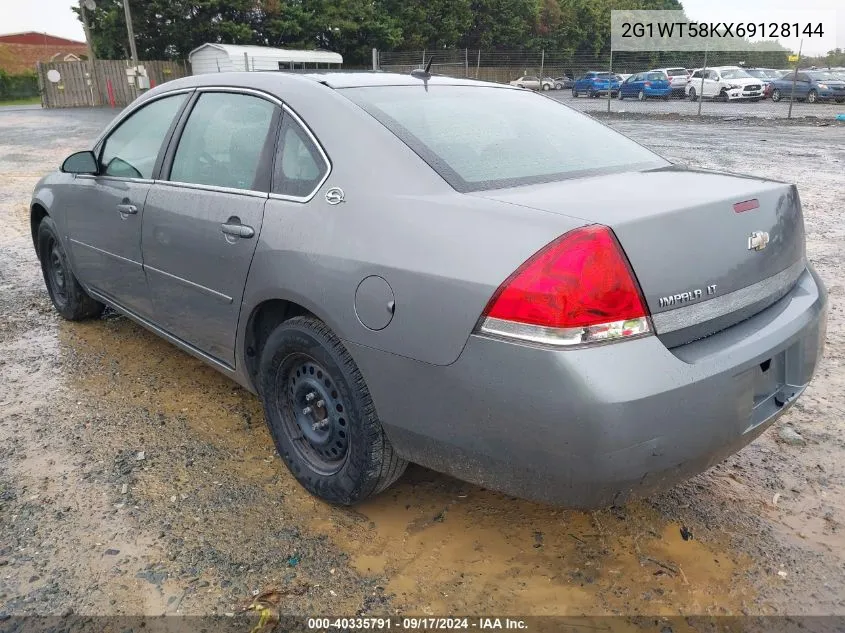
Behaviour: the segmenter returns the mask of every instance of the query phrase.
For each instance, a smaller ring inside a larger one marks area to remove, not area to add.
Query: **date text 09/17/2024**
[[[362,618],[309,618],[306,623],[308,629],[316,631],[349,630],[419,630],[423,631],[440,630],[527,630],[528,626],[525,620],[517,618],[479,617],[442,617]]]

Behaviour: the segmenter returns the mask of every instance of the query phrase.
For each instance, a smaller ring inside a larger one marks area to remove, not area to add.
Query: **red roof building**
[[[85,43],[44,33],[29,32],[0,35],[0,69],[10,74],[17,74],[35,71],[37,62],[61,61],[74,61],[87,57],[87,47]]]

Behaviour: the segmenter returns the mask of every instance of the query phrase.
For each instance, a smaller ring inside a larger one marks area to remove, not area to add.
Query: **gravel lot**
[[[768,100],[755,103],[739,101],[724,103],[705,99],[701,104],[701,114],[706,116],[723,117],[749,117],[769,119],[787,119],[790,104],[785,100],[776,103]],[[683,99],[673,99],[666,101],[657,98],[641,102],[632,97],[621,101],[615,98],[610,100],[611,112],[676,114],[695,115],[699,112],[699,103]],[[836,114],[845,113],[845,103],[837,103],[833,101],[810,103],[795,101],[792,110],[792,118],[816,118],[824,120],[835,120]],[[584,96],[573,98],[570,90],[551,91],[546,94],[577,109],[588,112],[607,111],[608,105],[607,98],[591,98]]]
[[[805,208],[809,256],[829,286],[831,303],[826,354],[814,382],[796,406],[770,431],[724,464],[663,495],[622,508],[584,514],[517,500],[414,467],[387,493],[355,509],[330,508],[305,494],[277,459],[256,397],[126,319],[109,313],[98,321],[71,325],[55,315],[46,293],[29,236],[28,200],[37,178],[90,140],[116,113],[109,110],[48,111],[17,109],[0,112],[0,315],[0,614],[220,614],[234,611],[256,590],[283,590],[281,609],[290,614],[511,614],[515,615],[827,614],[845,614],[845,212],[845,127],[612,120],[610,124],[674,160],[798,182]],[[787,425],[803,437],[788,443]]]

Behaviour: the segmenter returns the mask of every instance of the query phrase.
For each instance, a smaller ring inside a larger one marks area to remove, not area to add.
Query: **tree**
[[[395,22],[401,34],[401,42],[398,47],[407,50],[455,48],[472,24],[471,0],[377,0],[376,6],[380,13],[391,17]]]

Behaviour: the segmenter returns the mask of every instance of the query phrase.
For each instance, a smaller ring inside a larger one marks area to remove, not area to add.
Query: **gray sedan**
[[[802,394],[816,369],[824,338],[827,292],[805,257],[802,207],[794,185],[682,168],[564,105],[530,91],[415,72],[410,75],[238,73],[191,77],[162,84],[133,102],[95,141],[37,184],[31,204],[31,230],[48,291],[57,311],[70,321],[97,317],[109,305],[261,396],[275,447],[293,474],[310,492],[333,503],[353,504],[389,487],[410,460],[486,487],[572,506],[595,507],[658,491],[713,465],[757,437]]]

